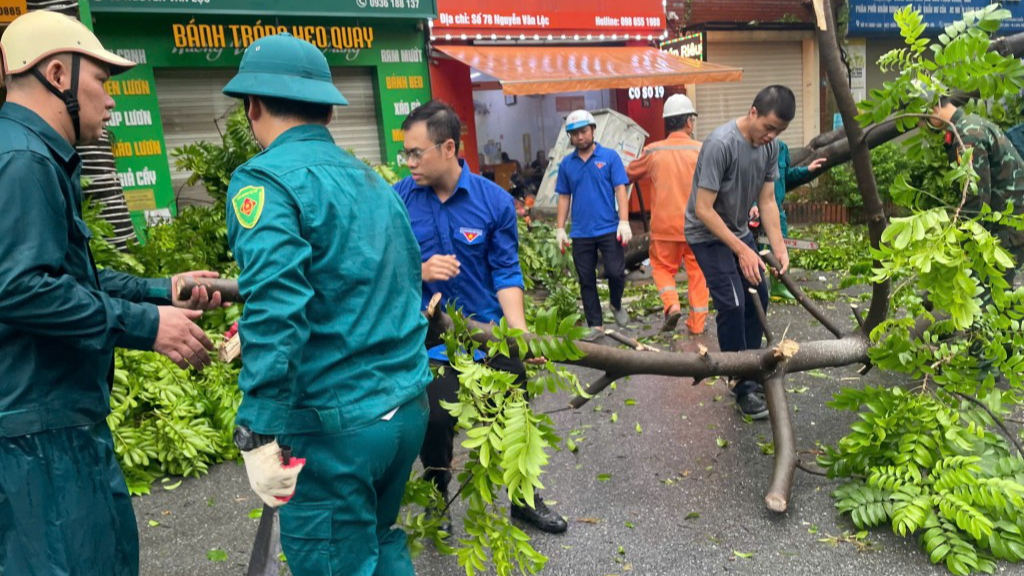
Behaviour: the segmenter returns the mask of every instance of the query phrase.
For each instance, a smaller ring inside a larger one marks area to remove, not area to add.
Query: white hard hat
[[[568,132],[582,128],[588,125],[596,126],[596,122],[592,114],[585,110],[576,110],[569,114],[566,120],[565,130]]]
[[[79,21],[59,13],[42,10],[38,10],[19,17],[10,24],[0,40],[0,58],[4,72],[10,75],[21,74],[31,69],[45,58],[62,53],[76,53],[90,57],[109,66],[111,74],[118,74],[134,66],[134,62],[123,58],[106,50],[94,34]]]
[[[692,102],[688,97],[682,94],[674,94],[668,98],[665,102],[663,110],[663,118],[691,114],[696,116],[697,114]]]

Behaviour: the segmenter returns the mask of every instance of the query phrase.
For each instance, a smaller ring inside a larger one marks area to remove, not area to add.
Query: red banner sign
[[[597,0],[566,2],[553,2],[549,0],[520,0],[516,2],[489,0],[437,0],[438,16],[433,22],[432,34],[436,36],[450,35],[459,39],[464,33],[468,38],[512,35],[517,36],[525,35],[531,39],[536,35],[543,39],[550,35],[561,38],[564,33],[570,37],[578,33],[596,35],[635,35],[660,37],[666,28],[664,0],[634,0],[628,3],[617,0]]]

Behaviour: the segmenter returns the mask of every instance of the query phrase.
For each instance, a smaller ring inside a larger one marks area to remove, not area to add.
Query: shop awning
[[[566,47],[434,45],[434,48],[482,72],[498,79],[506,95],[527,95],[649,86],[670,86],[697,83],[740,81],[742,76],[742,69],[683,58],[649,47]]]

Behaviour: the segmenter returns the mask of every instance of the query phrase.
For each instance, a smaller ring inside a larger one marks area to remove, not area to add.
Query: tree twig
[[[771,348],[774,338],[769,326],[765,310],[761,303],[758,290],[755,288],[751,287],[747,289],[751,295],[751,299],[754,305],[758,318],[760,322],[767,342],[767,346]]]
[[[953,392],[954,395],[975,404],[983,409],[992,419],[1011,443],[1014,445],[1020,455],[1024,458],[1024,447],[1017,438],[1005,425],[1002,419],[992,412],[989,407],[979,400],[969,395],[957,392]]]
[[[787,272],[776,277],[790,290],[799,304],[805,308],[813,317],[834,335],[838,338],[842,338],[845,334],[832,319],[828,317],[820,307],[807,296],[796,282],[794,282]],[[781,269],[781,265],[777,258],[769,250],[765,250],[760,253],[761,258],[770,266],[777,271]]]

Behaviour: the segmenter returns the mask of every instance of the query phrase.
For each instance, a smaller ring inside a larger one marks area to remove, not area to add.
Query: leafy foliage
[[[1024,290],[1012,291],[1003,274],[1018,263],[990,231],[995,223],[1020,229],[1019,218],[984,207],[980,215],[965,216],[960,209],[978,188],[970,149],[951,164],[936,131],[920,130],[906,138],[902,152],[913,169],[901,169],[887,188],[892,201],[911,215],[890,220],[878,248],[869,251],[875,266],[858,270],[875,282],[892,281],[892,301],[902,313],[881,323],[871,334],[870,358],[878,368],[906,373],[922,383],[913,391],[870,387],[836,393],[831,407],[858,413],[850,433],[818,458],[831,476],[852,479],[834,492],[839,511],[849,514],[858,529],[886,525],[902,536],[917,535],[932,564],[943,563],[952,574],[994,573],[997,560],[1017,562],[1024,558],[1024,460],[999,433],[1002,418],[1022,402]],[[991,35],[1009,13],[995,5],[964,15],[962,20],[946,28],[934,44],[922,37],[924,26],[921,16],[909,6],[894,15],[906,45],[883,56],[879,64],[900,74],[861,104],[860,122],[865,125],[894,117],[901,130],[912,130],[950,88],[979,91],[981,97],[964,108],[1003,123],[1015,117],[1007,108],[1024,84],[1024,68],[1018,60],[987,52]],[[913,329],[920,319],[931,324],[922,334]]]
[[[177,169],[192,172],[186,183],[189,187],[201,182],[215,202],[214,208],[220,213],[224,212],[227,193],[231,175],[236,168],[259,152],[259,147],[252,133],[243,107],[239,104],[228,114],[221,144],[202,141],[185,145],[171,152]]]
[[[904,153],[900,144],[890,142],[872,149],[870,153],[873,171],[882,201],[889,201],[889,191],[899,176],[904,175],[911,182],[923,182],[928,172],[928,166],[910,160]],[[841,203],[849,207],[859,208],[863,206],[863,200],[851,166],[846,164],[833,168],[829,173],[830,185],[818,187],[829,194],[823,200]]]
[[[818,241],[819,250],[791,250],[789,254],[791,267],[808,270],[825,271],[848,270],[858,264],[869,261],[870,249],[868,242],[866,227],[859,225],[835,224],[818,224],[807,227],[795,227],[790,229],[790,237]]]
[[[919,535],[921,543],[933,563],[943,562],[953,574],[964,575],[974,572],[994,573],[994,559],[1016,562],[1024,559],[1024,543],[1020,527],[1024,521],[1024,457],[1010,453],[1006,440],[990,431],[993,423],[989,413],[966,401],[959,401],[945,393],[908,393],[899,388],[883,389],[869,387],[864,390],[842,390],[829,405],[836,409],[858,411],[859,421],[852,426],[853,432],[841,440],[837,448],[828,447],[819,460],[831,477],[856,477],[833,492],[839,512],[848,513],[857,528],[870,528],[888,524],[901,536]],[[983,400],[993,415],[1005,415],[1004,396],[1015,402],[1010,392],[991,391]]]
[[[237,386],[238,366],[217,363],[209,366],[201,373],[181,370],[162,355],[149,352],[118,350],[115,358],[116,365],[114,385],[111,395],[112,413],[106,418],[115,439],[115,450],[126,476],[131,494],[149,494],[151,482],[162,475],[197,476],[207,473],[209,465],[238,457],[237,450],[232,442],[235,414],[241,400],[241,393]]]
[[[524,385],[516,383],[516,376],[473,361],[473,351],[480,349],[464,319],[454,308],[448,309],[456,327],[444,336],[451,365],[459,374],[460,387],[456,403],[441,403],[458,421],[457,428],[465,432],[462,446],[470,450],[465,466],[457,475],[461,488],[459,495],[466,504],[464,529],[469,538],[459,540],[454,548],[445,545],[438,550],[453,554],[469,576],[492,569],[500,576],[522,573],[537,574],[548,560],[532,547],[528,536],[509,522],[508,510],[502,502],[503,493],[515,504],[534,506],[536,490],[543,488],[540,478],[547,463],[549,450],[558,448],[561,441],[549,416],[533,412],[527,400],[547,392],[566,391],[582,394],[583,388],[572,373],[556,367],[552,362],[578,359],[583,355],[571,340],[580,339],[587,330],[576,326],[577,316],[559,317],[555,310],[543,310],[537,314],[533,332],[528,340],[522,331],[509,328],[504,320],[493,330],[497,340],[486,343],[487,358],[502,356],[524,358],[528,350],[535,356],[544,356],[549,361]],[[422,486],[424,481],[411,481],[406,493],[407,501],[441,507],[436,491]],[[413,535],[436,540],[436,531],[424,514],[410,515],[403,521]],[[413,544],[414,551],[423,545]]]

